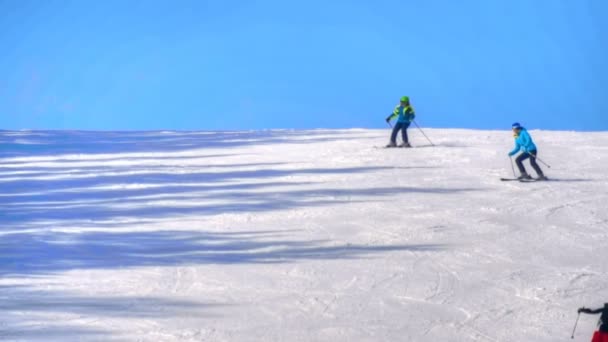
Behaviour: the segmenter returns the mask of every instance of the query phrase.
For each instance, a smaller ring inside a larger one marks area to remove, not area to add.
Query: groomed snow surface
[[[216,132],[168,132],[0,131],[0,340],[10,341],[590,341],[598,315],[581,315],[574,338],[570,339],[580,306],[601,307],[608,299],[608,133],[531,131],[550,182],[501,182],[498,178],[514,176],[507,152],[513,148],[512,132],[447,129],[424,129],[434,146],[415,128],[409,130],[413,149],[384,149],[389,130],[287,130]]]

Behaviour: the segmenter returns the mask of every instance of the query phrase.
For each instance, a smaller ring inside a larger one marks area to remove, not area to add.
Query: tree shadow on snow
[[[205,148],[215,148],[238,147],[245,145],[256,144],[265,145],[270,144],[324,142],[359,136],[356,131],[336,130],[270,130],[248,131],[123,131],[119,132],[95,131],[0,131],[0,157],[26,157],[71,154],[143,153],[148,152],[177,152]]]
[[[322,240],[309,240],[301,241],[290,238],[294,231],[246,231],[224,232],[170,231],[147,231],[143,232],[102,232],[68,233],[58,232],[5,234],[0,241],[0,276],[36,276],[81,269],[120,269],[147,266],[166,266],[212,264],[261,264],[294,262],[301,260],[367,258],[379,253],[399,251],[431,251],[443,249],[442,245],[429,244],[417,245],[355,245],[351,244],[337,245],[330,241]]]
[[[23,286],[2,286],[3,294],[11,294],[0,302],[0,340],[37,341],[62,341],[81,340],[110,341],[120,338],[106,327],[114,325],[117,320],[140,319],[178,318],[187,319],[195,314],[198,318],[202,315],[213,317],[215,308],[225,305],[220,303],[179,300],[146,296],[102,296],[79,294],[62,291],[41,290]]]
[[[288,186],[293,183],[262,183],[258,184],[232,185],[204,187],[186,187],[174,186],[118,191],[110,190],[103,192],[78,195],[59,193],[48,195],[43,194],[24,197],[23,199],[14,199],[12,203],[3,203],[4,210],[0,214],[0,221],[4,224],[4,228],[23,229],[34,227],[40,227],[39,223],[47,221],[49,228],[55,224],[67,223],[71,221],[87,221],[91,222],[130,218],[147,219],[179,218],[188,215],[214,215],[230,213],[257,212],[267,212],[294,208],[315,207],[361,202],[366,202],[386,196],[407,193],[429,193],[446,194],[475,191],[469,188],[449,188],[384,187],[361,189],[312,189],[285,191],[272,191],[273,187],[281,185]],[[269,191],[255,192],[246,190],[269,188]],[[302,183],[295,183],[301,187]]]
[[[56,326],[43,326],[32,324],[29,317],[22,323],[8,324],[8,326],[0,327],[0,340],[7,341],[39,341],[43,342],[54,341],[71,341],[75,338],[79,341],[111,341],[116,340],[110,336],[108,332],[100,329],[76,327],[63,324]]]
[[[165,159],[164,155],[143,160],[151,164],[129,165],[108,165],[108,160],[117,160],[113,153],[133,151],[159,152],[176,151],[187,145],[224,147],[246,143],[268,144],[298,141],[302,143],[321,140],[344,139],[360,133],[353,131],[334,131],[330,130],[292,131],[276,131],[226,132],[92,132],[70,131],[38,131],[28,132],[0,131],[0,142],[10,148],[0,150],[0,156],[13,155],[15,145],[34,146],[33,150],[22,151],[24,156],[50,155],[62,157],[61,153],[86,153],[86,159],[74,154],[63,163],[53,158],[51,166],[6,157],[0,165],[0,223],[3,229],[25,229],[40,222],[51,220],[78,220],[101,221],[131,217],[140,220],[194,214],[198,215],[231,213],[247,211],[257,212],[345,203],[392,195],[409,192],[432,193],[455,193],[474,189],[420,188],[408,187],[330,189],[323,186],[316,176],[333,175],[347,177],[354,174],[373,173],[394,169],[389,167],[298,168],[285,170],[282,162],[242,163],[211,165],[190,165],[179,167],[180,159],[171,159],[170,163],[154,162]],[[207,156],[201,153],[199,157],[185,156],[184,160],[192,158],[223,158],[226,154],[214,154]],[[103,158],[91,160],[87,158],[96,153],[104,153]],[[82,167],[78,161],[87,162]]]
[[[4,296],[0,304],[0,338],[20,340],[69,340],[73,338],[92,340],[110,340],[117,337],[111,331],[95,329],[95,325],[105,329],[117,320],[132,318],[153,319],[170,317],[187,319],[191,316],[212,316],[216,314],[214,308],[226,305],[217,301],[199,302],[142,296],[138,297],[120,295],[113,297],[71,293],[60,291],[45,290],[44,282],[52,274],[75,270],[126,270],[137,267],[188,266],[211,264],[227,265],[236,264],[266,264],[289,263],[305,260],[328,260],[373,258],[380,254],[403,251],[441,251],[447,246],[438,244],[378,245],[337,244],[324,240],[310,240],[300,241],[293,239],[293,231],[263,231],[202,232],[198,231],[93,232],[77,233],[54,232],[5,234],[0,241],[0,278],[38,278],[43,283],[35,288],[30,288],[26,285],[1,285],[0,291]],[[87,321],[99,322],[85,329]],[[56,318],[49,321],[49,314]],[[81,324],[69,324],[73,320]],[[102,279],[110,283],[113,279]]]
[[[119,270],[142,267],[219,264],[223,265],[291,263],[300,261],[373,258],[383,254],[402,251],[438,251],[446,247],[432,244],[412,245],[356,245],[323,240],[297,240],[291,231],[199,231],[196,226],[189,230],[145,230],[148,224],[158,227],[165,220],[179,220],[188,214],[192,216],[268,212],[293,208],[313,207],[374,200],[404,193],[450,194],[477,190],[465,188],[365,187],[359,186],[329,187],[322,182],[324,177],[333,175],[347,179],[352,175],[387,171],[394,167],[286,168],[282,163],[243,163],[212,165],[214,171],[201,166],[155,165],[155,160],[168,160],[173,164],[200,158],[210,159],[236,156],[231,153],[198,153],[205,148],[220,148],[256,144],[306,143],[347,139],[357,135],[356,131],[283,131],[248,132],[110,132],[50,131],[20,132],[0,131],[0,178],[0,277],[38,278],[41,282],[48,276],[72,270]],[[34,318],[23,322],[24,313],[48,323],[48,315],[55,313],[85,320],[88,315],[111,317],[176,317],[222,304],[173,301],[160,298],[86,296],[59,291],[44,291],[23,286],[0,285],[0,293],[9,293],[0,300],[0,339],[33,340],[68,340],[74,336],[95,340],[105,340],[109,332],[82,328],[65,323],[37,325]],[[154,157],[153,153],[179,152],[196,150],[195,155]],[[54,165],[38,167],[31,157],[41,160],[48,156]],[[105,165],[112,161],[138,161],[144,165]],[[121,158],[114,153],[152,153]],[[137,231],[124,231],[126,221],[127,228],[137,227]],[[85,154],[87,158],[81,160],[79,154]],[[80,167],[79,160],[87,163]]]
[[[330,188],[317,189],[319,182],[313,183],[317,175],[335,175],[347,177],[353,174],[379,172],[394,169],[390,167],[303,168],[286,170],[274,168],[274,164],[251,164],[254,170],[238,170],[240,166],[248,164],[224,165],[219,172],[197,172],[175,173],[163,167],[151,166],[142,173],[127,173],[130,171],[110,167],[102,173],[91,176],[84,173],[57,179],[39,179],[26,174],[12,179],[5,178],[2,182],[0,221],[7,228],[27,228],[28,224],[48,220],[76,220],[105,221],[117,218],[134,217],[139,219],[152,218],[161,218],[184,215],[209,215],[227,213],[271,211],[301,207],[316,207],[324,205],[354,202],[404,193],[435,193],[448,194],[476,190],[467,188],[440,188],[390,187],[334,189]],[[303,177],[299,182],[295,177]]]

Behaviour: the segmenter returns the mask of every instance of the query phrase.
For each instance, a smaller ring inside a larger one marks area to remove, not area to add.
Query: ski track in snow
[[[569,339],[578,306],[599,307],[608,297],[607,249],[608,229],[608,133],[531,131],[551,182],[501,182],[498,178],[513,176],[507,152],[513,147],[510,132],[449,129],[424,129],[436,146],[431,146],[417,130],[409,129],[414,149],[378,149],[391,133],[381,129],[197,132],[168,132],[0,131],[0,341],[551,341],[589,341],[598,316],[581,315],[574,340]]]

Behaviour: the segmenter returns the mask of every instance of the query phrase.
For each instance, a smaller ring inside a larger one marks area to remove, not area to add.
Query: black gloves
[[[385,120],[388,124],[389,123],[392,116],[393,115],[389,115]]]

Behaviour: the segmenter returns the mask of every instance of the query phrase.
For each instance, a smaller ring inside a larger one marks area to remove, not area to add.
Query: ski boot
[[[394,142],[390,142],[389,144],[384,147],[388,148],[392,148],[397,147],[396,143]]]
[[[523,173],[518,177],[516,178],[519,180],[529,180],[533,179],[530,175],[524,172],[525,173]]]
[[[409,148],[413,147],[408,143],[410,142],[405,142],[401,144],[400,143],[399,147],[404,148]]]

